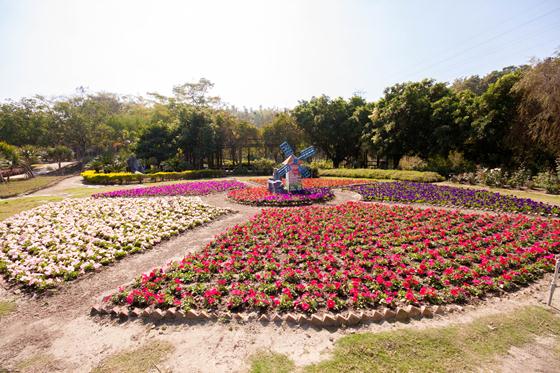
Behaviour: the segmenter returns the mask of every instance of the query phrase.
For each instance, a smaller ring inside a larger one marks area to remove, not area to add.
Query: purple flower
[[[454,206],[472,209],[488,209],[496,211],[531,213],[547,215],[560,216],[560,207],[524,198],[520,198],[486,190],[461,188],[424,183],[406,182],[384,182],[367,185],[354,186],[349,189],[362,195],[363,199],[367,201],[375,200],[411,203],[424,203],[434,205]]]
[[[191,182],[167,185],[125,189],[108,192],[100,193],[93,195],[94,198],[99,198],[103,197],[107,198],[114,197],[135,197],[158,196],[196,195],[207,195],[207,194],[246,188],[246,184],[235,180],[222,180],[218,181]]]

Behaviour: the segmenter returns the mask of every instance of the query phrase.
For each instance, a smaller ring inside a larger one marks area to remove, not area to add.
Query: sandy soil
[[[221,193],[202,198],[207,202],[216,206],[233,208],[237,212],[183,234],[144,253],[127,257],[113,265],[69,283],[50,296],[35,297],[20,293],[0,280],[0,299],[15,299],[18,311],[0,320],[0,368],[15,369],[18,364],[38,356],[44,356],[43,360],[27,368],[28,371],[59,371],[88,372],[105,358],[120,351],[140,346],[150,341],[161,340],[172,342],[177,348],[158,369],[180,372],[236,372],[247,370],[247,357],[262,349],[286,354],[299,365],[317,362],[328,357],[335,341],[343,335],[363,331],[378,331],[399,328],[421,328],[468,322],[479,316],[509,311],[525,305],[539,303],[546,292],[549,277],[518,293],[507,297],[490,299],[479,306],[469,306],[462,312],[435,318],[405,323],[383,323],[343,329],[319,329],[253,322],[248,324],[230,323],[145,323],[140,320],[120,322],[104,318],[89,317],[90,307],[109,291],[132,280],[139,274],[161,265],[172,259],[182,257],[186,252],[200,249],[217,234],[232,226],[245,222],[261,209],[232,203]],[[543,371],[558,371],[558,364],[553,362],[551,350],[538,347],[552,343],[545,338],[526,348],[512,349],[501,365],[505,371],[520,371],[519,368],[537,367]],[[359,199],[356,193],[338,191],[332,204]],[[560,294],[556,295],[555,306],[560,308]],[[64,188],[76,182],[70,178]]]

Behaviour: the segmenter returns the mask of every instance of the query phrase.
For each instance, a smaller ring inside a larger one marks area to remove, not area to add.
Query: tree
[[[51,161],[58,163],[58,169],[61,170],[61,163],[64,161],[68,161],[72,159],[73,153],[71,149],[63,145],[58,145],[58,146],[47,148],[47,158]]]
[[[281,160],[281,153],[279,146],[282,142],[287,141],[292,147],[297,148],[303,143],[303,133],[297,125],[293,117],[287,113],[280,113],[275,116],[270,123],[267,124],[262,127],[262,135],[265,147],[268,154],[271,154],[275,161],[278,162]]]
[[[426,158],[435,153],[442,152],[436,145],[435,134],[436,126],[446,125],[453,126],[452,111],[448,107],[452,100],[445,98],[450,95],[450,91],[444,83],[437,83],[432,80],[424,80],[420,82],[411,82],[395,85],[386,89],[384,96],[376,104],[365,132],[365,139],[375,153],[384,155],[392,158],[396,166],[403,155],[417,155]],[[446,132],[453,132],[454,128],[441,129],[440,136],[449,137]],[[450,143],[445,145],[450,148]]]
[[[204,78],[200,78],[198,82],[191,82],[178,85],[173,87],[174,99],[177,103],[182,103],[195,106],[213,106],[220,103],[220,97],[216,96],[210,96],[209,93],[215,85],[212,82]]]
[[[489,86],[488,90],[483,95],[479,97],[473,125],[473,132],[471,136],[468,156],[475,161],[491,167],[498,167],[503,165],[512,166],[513,147],[511,143],[522,139],[511,139],[511,134],[514,123],[517,119],[517,106],[519,102],[519,95],[511,90],[521,76],[521,72],[517,71],[505,75]]]
[[[516,82],[512,92],[520,96],[518,111],[520,117],[520,121],[524,126],[529,136],[539,144],[556,156],[560,156],[560,56],[549,58],[539,61]]]
[[[179,121],[178,135],[178,139],[177,143],[183,152],[185,159],[196,169],[203,168],[205,160],[209,161],[215,151],[215,135],[214,131],[213,120],[209,111],[203,108],[195,108],[184,106],[179,112],[178,123]]]
[[[348,102],[342,98],[332,100],[328,97],[324,95],[319,97],[314,97],[309,101],[300,101],[299,105],[294,108],[292,112],[298,126],[305,134],[309,142],[319,147],[333,162],[334,167],[338,167],[342,161],[356,155],[359,150],[360,139],[362,134],[362,127],[360,122],[353,117],[354,112],[360,107],[366,104],[365,100],[359,97],[353,97]]]
[[[136,145],[135,152],[137,157],[144,160],[155,159],[158,166],[164,161],[174,156],[177,152],[176,135],[175,131],[167,125],[161,122],[158,122],[147,128],[142,132]]]

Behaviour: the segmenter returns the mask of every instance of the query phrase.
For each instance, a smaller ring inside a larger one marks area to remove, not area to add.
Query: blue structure
[[[286,178],[286,186],[289,192],[298,191],[302,189],[301,178],[307,178],[311,176],[311,172],[300,164],[301,160],[306,160],[311,157],[316,153],[316,149],[312,146],[303,150],[299,156],[295,156],[292,148],[286,141],[280,145],[281,150],[287,158],[283,163],[283,166],[274,170],[273,176],[268,180],[268,188],[271,193],[280,193],[285,192],[281,179],[285,176]]]

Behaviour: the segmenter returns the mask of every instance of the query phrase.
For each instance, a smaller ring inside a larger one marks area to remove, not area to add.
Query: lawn
[[[320,363],[304,367],[297,371],[313,372],[449,372],[478,371],[483,368],[493,371],[500,368],[492,369],[497,359],[506,354],[511,347],[519,347],[532,342],[537,336],[553,336],[560,347],[560,317],[549,310],[535,306],[527,306],[514,312],[478,318],[468,324],[426,329],[403,329],[378,333],[359,333],[346,336],[337,341],[332,356]],[[251,372],[277,371],[282,372],[294,371],[292,362],[285,355],[260,353],[250,358]],[[550,367],[552,371],[559,367]]]
[[[30,193],[47,187],[56,183],[65,178],[65,176],[37,176],[33,178],[21,180],[17,179],[13,179],[9,182],[5,183],[0,183],[0,198],[6,198],[15,196],[26,193]]]

